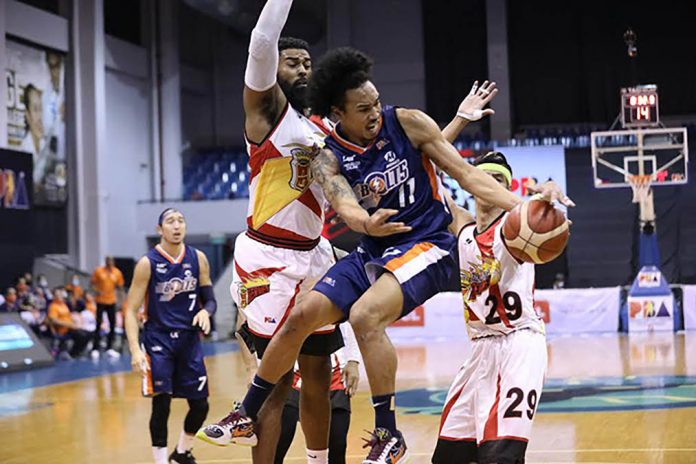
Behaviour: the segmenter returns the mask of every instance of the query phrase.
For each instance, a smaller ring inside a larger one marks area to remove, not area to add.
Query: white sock
[[[177,453],[184,453],[187,451],[192,449],[193,445],[194,435],[187,434],[182,430],[180,434],[179,440],[177,446]]]
[[[168,464],[169,462],[168,455],[166,447],[157,447],[153,446],[152,449],[155,464]]]
[[[328,453],[329,453],[328,449],[320,450],[312,450],[306,449],[307,457],[307,464],[328,464]]]

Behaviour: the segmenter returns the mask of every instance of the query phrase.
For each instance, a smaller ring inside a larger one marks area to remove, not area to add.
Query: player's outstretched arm
[[[489,175],[471,165],[462,158],[452,144],[445,139],[435,122],[428,116],[419,110],[405,109],[397,109],[397,116],[406,134],[413,145],[431,159],[435,164],[458,182],[461,187],[475,196],[482,198],[487,202],[509,211],[522,201],[521,199],[504,188]]]
[[[327,149],[322,149],[318,155],[313,159],[311,167],[314,179],[321,185],[326,197],[334,209],[352,230],[372,236],[384,236],[411,231],[410,227],[401,222],[386,222],[391,217],[399,212],[395,210],[379,209],[372,216],[360,205],[353,191],[345,177],[341,175],[339,163],[333,152]]]
[[[132,358],[131,363],[134,370],[145,372],[148,370],[148,366],[145,353],[141,349],[139,343],[139,327],[137,317],[138,310],[143,303],[151,274],[150,263],[148,257],[143,257],[137,262],[134,272],[133,277],[126,301],[124,313],[125,313],[125,328]]]
[[[498,92],[495,82],[489,82],[487,79],[479,88],[478,81],[475,81],[469,93],[462,101],[458,107],[456,115],[442,131],[443,135],[452,144],[460,133],[470,122],[480,120],[483,116],[492,116],[495,112],[492,108],[483,109],[495,96]]]
[[[196,250],[199,264],[199,294],[203,307],[197,312],[192,321],[192,326],[199,326],[206,336],[210,331],[211,326],[210,317],[216,312],[217,304],[214,295],[210,274],[209,263],[205,254],[199,250]]]
[[[247,64],[244,81],[243,104],[246,116],[245,123],[245,131],[248,138],[254,142],[259,142],[265,138],[287,104],[287,100],[277,82],[277,75],[279,59],[278,42],[292,5],[292,0],[268,0],[264,6],[256,25],[251,34]]]
[[[474,217],[470,212],[456,204],[449,193],[450,192],[444,192],[446,203],[452,214],[453,219],[448,228],[452,234],[457,235],[465,225],[469,224],[475,221]]]

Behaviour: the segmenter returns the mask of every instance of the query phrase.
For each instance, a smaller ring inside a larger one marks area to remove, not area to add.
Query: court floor
[[[527,457],[529,463],[695,463],[696,457],[696,333],[669,334],[633,336],[615,334],[551,338],[548,342],[549,369]],[[150,402],[140,397],[138,376],[127,371],[128,359],[61,363],[49,369],[0,375],[0,463],[151,463],[148,424]],[[398,422],[412,453],[411,464],[428,463],[436,440],[439,415],[450,380],[469,353],[468,340],[411,340],[398,340],[399,370],[397,402]],[[211,398],[210,418],[221,418],[229,409],[233,401],[242,397],[244,378],[241,360],[233,342],[207,345]],[[348,443],[348,463],[359,463],[364,454],[361,448],[364,430],[372,428],[373,419],[365,377],[353,402],[353,414]],[[199,463],[250,463],[248,449],[232,447],[222,449],[198,442],[193,450]],[[184,401],[173,401],[170,422],[170,447],[175,444],[186,409]],[[303,438],[299,429],[286,462],[304,462]]]

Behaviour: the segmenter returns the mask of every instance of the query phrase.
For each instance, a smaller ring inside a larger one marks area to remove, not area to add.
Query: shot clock
[[[654,127],[659,126],[659,105],[658,94],[656,85],[641,85],[641,86],[621,88],[621,100],[622,110],[621,115],[623,128]]]

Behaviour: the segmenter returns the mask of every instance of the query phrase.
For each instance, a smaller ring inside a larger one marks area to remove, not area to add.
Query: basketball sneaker
[[[237,405],[234,410],[219,422],[205,426],[197,432],[196,437],[208,443],[220,446],[226,446],[230,444],[255,447],[259,441],[255,432],[255,425],[252,419],[246,416],[241,414],[239,405]]]
[[[362,448],[371,447],[368,455],[362,462],[362,464],[403,464],[407,462],[408,458],[408,451],[403,437],[399,431],[397,436],[393,436],[390,431],[384,428],[377,428],[369,434],[371,435],[369,439],[362,439],[366,442]]]
[[[179,453],[175,446],[174,451],[170,454],[169,459],[169,464],[196,464],[195,458],[192,454],[191,450],[188,450],[184,453]]]

